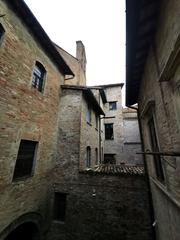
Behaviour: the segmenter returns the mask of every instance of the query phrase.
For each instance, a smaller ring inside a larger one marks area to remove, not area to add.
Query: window
[[[90,106],[88,105],[86,116],[86,121],[89,123],[91,123],[91,113],[92,111]]]
[[[2,42],[5,31],[1,23],[0,26],[0,45]]]
[[[117,102],[115,101],[113,102],[109,102],[109,110],[116,110],[117,108]]]
[[[18,155],[16,161],[14,173],[13,178],[13,180],[18,179],[24,177],[30,177],[32,174],[32,170],[35,157],[35,154],[37,146],[38,143],[34,141],[25,140],[21,140],[18,152]]]
[[[110,124],[105,124],[105,139],[108,140],[113,140],[114,139],[113,128],[113,123],[108,123]]]
[[[116,154],[104,154],[104,163],[107,164],[116,164],[115,155]]]
[[[95,114],[95,117],[96,129],[98,129],[98,124],[99,118],[97,114]]]
[[[152,116],[148,122],[149,131],[150,135],[151,146],[152,148],[152,152],[159,152],[159,147],[158,145],[156,132],[155,127],[154,120]],[[160,181],[164,181],[164,175],[161,161],[161,157],[158,155],[153,155],[155,168],[157,177]]]
[[[43,92],[45,77],[46,71],[42,64],[38,62],[36,62],[36,63],[33,70],[32,82],[32,86],[37,89],[39,90],[37,91]]]
[[[53,217],[54,220],[63,222],[65,221],[66,205],[66,198],[67,194],[63,193],[60,193],[56,192],[54,196],[54,202]]]
[[[86,149],[86,167],[89,168],[90,168],[91,164],[91,149],[89,145]]]
[[[95,148],[95,154],[96,162],[96,166],[98,163],[98,148]]]

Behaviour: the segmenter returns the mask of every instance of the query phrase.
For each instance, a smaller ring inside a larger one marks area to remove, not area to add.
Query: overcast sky
[[[125,82],[125,0],[48,0],[24,0],[28,5],[50,38],[61,47],[70,53],[75,56],[76,48],[76,41],[81,40],[85,45],[87,61],[87,85],[108,84],[112,83]]]

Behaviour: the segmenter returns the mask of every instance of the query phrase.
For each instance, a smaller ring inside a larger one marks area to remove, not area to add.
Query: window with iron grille
[[[117,108],[117,102],[115,101],[111,102],[109,102],[109,110],[116,110]]]
[[[113,140],[114,139],[113,128],[113,123],[107,123],[109,124],[105,124],[105,139],[108,140]]]
[[[152,116],[148,122],[149,131],[150,135],[150,140],[153,153],[154,152],[159,152],[159,148],[157,138],[155,126],[153,117]],[[162,164],[161,159],[162,158],[158,155],[153,155],[154,162],[156,174],[158,179],[161,181],[164,181],[164,176]]]
[[[42,64],[40,62],[36,62],[36,63],[33,70],[32,82],[32,86],[37,89],[39,90],[37,91],[43,92],[44,87],[45,77],[46,71]]]
[[[54,198],[54,202],[53,217],[54,220],[63,222],[65,221],[66,209],[66,198],[67,194],[63,193],[55,192]]]
[[[0,26],[0,45],[2,43],[5,32],[5,30],[2,25],[1,23]]]
[[[13,180],[20,179],[18,178],[30,177],[32,174],[33,166],[35,158],[35,154],[38,142],[26,140],[21,140],[19,148],[17,157],[14,171]]]

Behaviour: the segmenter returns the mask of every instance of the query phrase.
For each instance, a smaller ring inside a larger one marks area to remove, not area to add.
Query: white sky
[[[76,41],[81,40],[85,46],[87,61],[87,85],[108,84],[121,82],[125,82],[125,0],[48,0],[24,0],[28,5],[44,29],[51,39],[53,41],[70,53],[75,56],[76,48]]]

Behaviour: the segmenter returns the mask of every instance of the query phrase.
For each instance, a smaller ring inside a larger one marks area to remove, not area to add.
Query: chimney
[[[86,57],[85,48],[82,42],[83,41],[76,41],[76,57],[79,61],[81,65],[81,67],[84,72],[85,75],[86,72]]]

